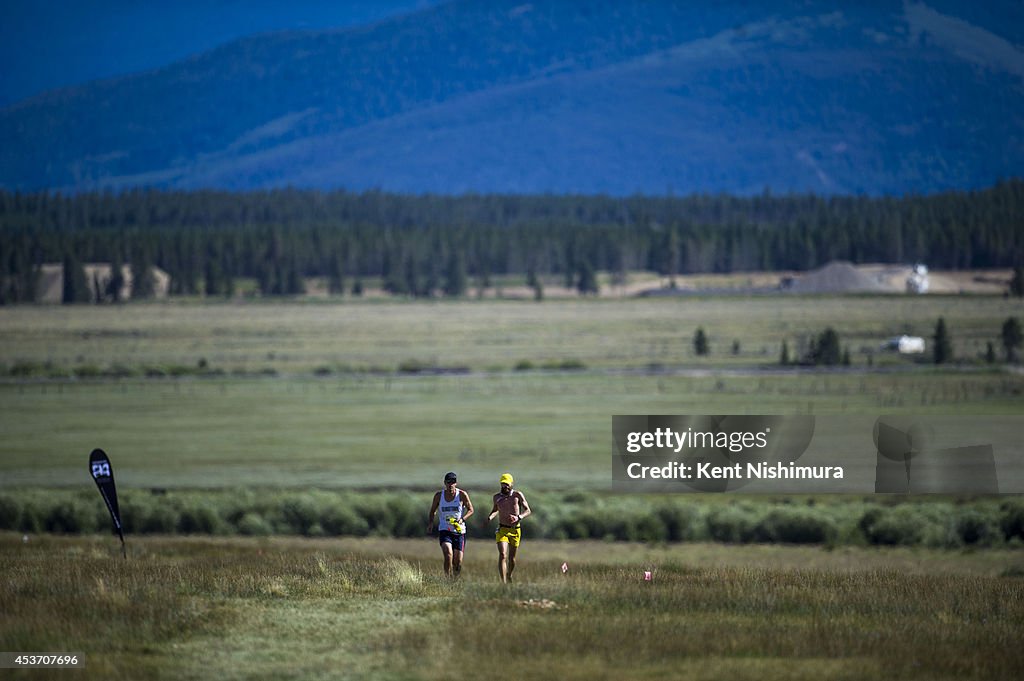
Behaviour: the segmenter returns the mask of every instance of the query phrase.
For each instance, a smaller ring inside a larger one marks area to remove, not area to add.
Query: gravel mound
[[[834,261],[818,269],[810,271],[792,282],[788,289],[794,292],[805,293],[867,293],[890,292],[891,288],[871,276],[859,271],[851,263],[844,261]]]

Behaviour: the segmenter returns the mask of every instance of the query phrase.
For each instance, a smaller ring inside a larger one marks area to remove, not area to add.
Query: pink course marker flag
[[[567,573],[568,569],[568,566],[566,562],[562,562],[564,563],[561,566],[561,570],[563,574]]]
[[[647,581],[652,581],[652,571],[645,571],[644,574],[644,580]]]

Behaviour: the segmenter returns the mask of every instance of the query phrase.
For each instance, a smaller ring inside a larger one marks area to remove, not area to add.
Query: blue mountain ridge
[[[361,27],[326,31],[290,31],[249,37],[156,70],[49,92],[0,110],[0,186],[10,189],[75,191],[139,187],[248,190],[284,186],[425,193],[589,193],[794,192],[892,194],[978,188],[1023,172],[1024,161],[1024,43],[1020,8],[1007,2],[984,5],[874,2],[845,7],[823,2],[724,3],[713,8],[668,2],[551,2],[452,2]]]
[[[246,36],[290,29],[312,30],[363,25],[439,3],[444,0],[305,0],[297,3],[278,0],[176,0],[172,3],[134,0],[46,0],[5,0],[0,28],[0,64],[5,65],[0,80],[0,108],[44,91],[156,68]]]

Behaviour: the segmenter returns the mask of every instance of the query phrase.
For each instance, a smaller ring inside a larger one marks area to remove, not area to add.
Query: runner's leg
[[[509,553],[507,577],[507,581],[512,582],[512,574],[516,565],[516,556],[518,547],[509,542]]]
[[[444,571],[445,575],[450,577],[452,573],[453,551],[451,543],[446,542],[441,544],[441,546],[444,558]]]
[[[499,576],[502,583],[507,582],[506,573],[506,558],[509,546],[508,542],[497,542],[498,551],[499,555],[498,560],[498,566]]]
[[[461,550],[453,550],[453,557],[452,566],[454,575],[458,576],[460,573],[462,565],[463,551]]]

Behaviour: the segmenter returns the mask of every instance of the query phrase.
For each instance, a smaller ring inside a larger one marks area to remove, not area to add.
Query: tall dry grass
[[[0,648],[7,650],[74,650],[86,653],[87,667],[79,678],[436,678],[459,666],[466,675],[509,673],[528,679],[619,678],[780,678],[1018,679],[1024,671],[1024,584],[1020,576],[986,577],[968,574],[909,574],[891,569],[807,570],[766,566],[693,566],[669,562],[580,560],[564,576],[552,556],[531,559],[527,545],[513,585],[498,585],[490,547],[474,549],[461,579],[453,583],[440,576],[437,546],[425,544],[421,559],[339,548],[326,541],[204,540],[156,539],[135,542],[126,562],[108,540],[46,537],[22,544],[19,537],[3,534],[0,538]],[[39,677],[55,677],[68,671],[38,672]]]

